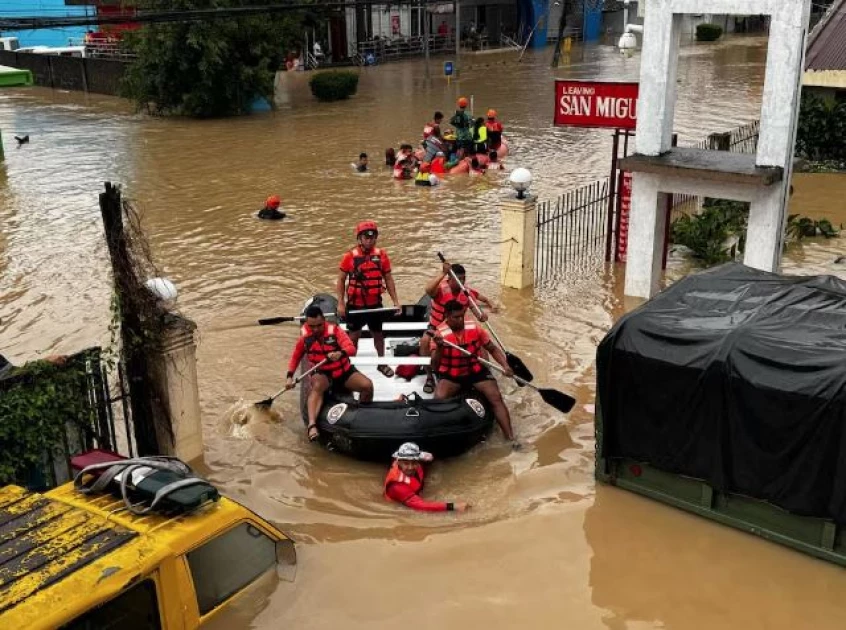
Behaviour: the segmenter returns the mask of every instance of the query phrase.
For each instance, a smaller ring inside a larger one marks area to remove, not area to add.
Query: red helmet
[[[266,206],[269,208],[275,209],[279,207],[281,203],[280,197],[276,195],[271,195],[273,196],[268,197],[266,201]]]
[[[465,97],[460,97],[457,102],[458,107],[461,108],[466,108],[468,105],[468,99]]]
[[[378,225],[373,221],[367,220],[359,223],[356,228],[355,234],[357,239],[362,232],[369,231],[374,231],[378,234]]]
[[[496,118],[497,114],[496,110],[492,109],[489,109],[487,112],[487,118]]]

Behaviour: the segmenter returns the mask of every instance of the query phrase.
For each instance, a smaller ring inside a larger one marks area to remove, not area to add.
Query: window
[[[204,615],[252,582],[276,563],[276,546],[274,541],[252,524],[243,523],[222,534],[195,550],[187,554],[187,559],[191,572],[198,601],[200,615]]]
[[[89,612],[62,627],[62,630],[157,630],[161,628],[155,585],[152,579],[146,579],[108,602]]]

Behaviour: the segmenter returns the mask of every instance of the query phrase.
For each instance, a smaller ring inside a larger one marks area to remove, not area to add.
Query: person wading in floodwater
[[[390,260],[386,251],[375,246],[378,236],[378,225],[372,221],[361,221],[355,231],[358,245],[345,253],[340,263],[336,286],[338,303],[337,310],[339,316],[345,319],[350,338],[356,347],[363,327],[367,325],[373,337],[374,346],[378,356],[384,357],[384,335],[382,331],[383,317],[381,312],[348,314],[347,310],[366,311],[382,308],[382,293],[386,287],[394,306],[400,313],[400,306],[392,273]],[[394,377],[394,371],[387,365],[382,364],[377,367],[378,371],[388,378]]]
[[[360,392],[359,403],[371,403],[373,396],[373,385],[369,378],[357,370],[350,362],[350,357],[356,355],[356,348],[345,332],[335,324],[327,323],[320,307],[311,304],[305,311],[305,322],[301,329],[301,335],[296,344],[289,362],[285,388],[290,389],[294,387],[294,375],[304,355],[313,366],[326,359],[328,361],[310,376],[311,388],[307,402],[308,422],[307,429],[308,439],[314,442],[318,437],[317,418],[323,402],[323,395],[331,387],[336,389],[343,388],[352,392]]]
[[[431,462],[433,458],[431,454],[420,450],[419,446],[411,441],[401,445],[399,449],[393,454],[394,461],[386,476],[384,483],[384,495],[386,499],[395,501],[415,510],[432,512],[451,511],[463,512],[470,506],[465,502],[443,502],[427,501],[420,497],[419,493],[423,488],[425,472],[421,462]]]

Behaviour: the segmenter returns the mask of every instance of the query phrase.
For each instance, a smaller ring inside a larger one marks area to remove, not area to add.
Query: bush
[[[846,131],[846,103],[825,100],[813,93],[803,91],[797,132],[796,147],[796,155],[816,162],[846,162],[846,143],[842,142]]]
[[[723,28],[715,24],[703,23],[696,26],[696,40],[708,42],[715,41],[720,38],[723,32]]]
[[[313,95],[321,101],[334,101],[346,99],[355,94],[358,86],[359,77],[357,73],[349,71],[329,71],[319,73],[315,75],[310,79],[309,84]]]

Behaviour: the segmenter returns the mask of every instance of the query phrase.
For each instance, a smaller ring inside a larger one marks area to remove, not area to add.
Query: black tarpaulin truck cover
[[[846,282],[832,276],[786,277],[730,263],[683,279],[618,321],[597,348],[597,384],[603,427],[600,455],[606,458],[626,457],[653,465],[662,470],[702,479],[721,491],[728,491],[766,500],[796,514],[830,518],[846,524]]]

